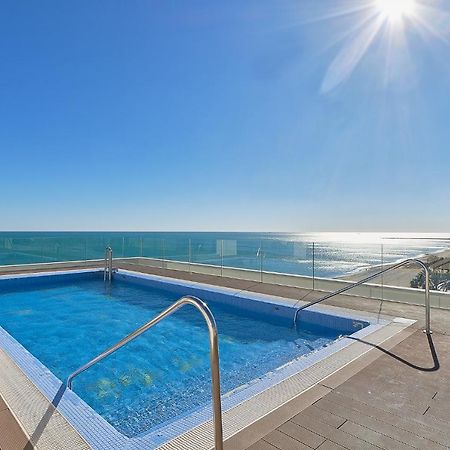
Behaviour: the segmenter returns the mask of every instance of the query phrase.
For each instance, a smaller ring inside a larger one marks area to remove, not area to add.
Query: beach
[[[400,268],[394,271],[388,272],[383,275],[378,279],[374,279],[371,283],[378,284],[384,283],[383,284],[389,286],[411,287],[411,280],[421,271],[419,267],[411,264]],[[395,265],[395,263],[390,263],[383,266],[379,265],[368,268],[355,273],[339,277],[338,279],[352,281],[358,281],[375,274],[380,271],[384,267],[391,267]],[[426,254],[417,258],[427,264],[438,258],[444,258],[450,260],[450,247],[437,253],[430,254]]]

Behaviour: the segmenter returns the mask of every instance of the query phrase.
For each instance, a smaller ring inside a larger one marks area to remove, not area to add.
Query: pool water
[[[75,392],[119,431],[130,438],[206,405],[211,402],[208,333],[204,320],[194,307],[186,306],[108,358],[77,377],[73,386]],[[171,291],[140,286],[121,280],[115,280],[110,288],[106,287],[100,277],[93,279],[66,280],[62,283],[45,284],[19,290],[0,288],[0,325],[63,381],[74,370],[152,318],[179,298],[180,294]],[[326,346],[339,337],[339,330],[309,326],[303,329],[295,329],[285,320],[243,311],[215,302],[207,302],[217,321],[219,333],[221,380],[223,394],[252,381],[301,356]]]

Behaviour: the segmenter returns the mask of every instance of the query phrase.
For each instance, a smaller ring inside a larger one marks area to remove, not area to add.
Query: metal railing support
[[[221,239],[221,277],[223,277],[224,258],[224,241],[225,240]]]
[[[107,247],[105,251],[104,272],[104,282],[108,281],[110,284],[112,280],[113,264],[113,252],[111,247]]]
[[[424,332],[429,335],[432,334],[430,323],[430,310],[431,306],[430,301],[430,275],[429,268],[423,262],[418,259],[407,259],[397,264],[386,268],[378,272],[359,281],[328,294],[296,309],[294,316],[294,326],[296,325],[299,312],[310,307],[356,287],[366,283],[390,271],[392,271],[409,264],[415,264],[421,267],[425,273],[425,328]]]
[[[262,255],[262,250],[261,243],[260,241],[260,245],[257,250],[256,254],[256,258],[259,258],[259,265],[260,283],[262,283],[263,279],[263,273],[262,268],[263,270]]]
[[[191,268],[192,262],[192,247],[191,238],[189,238],[188,243],[188,250],[189,266],[189,273],[192,273],[192,266]]]
[[[198,298],[191,296],[184,296],[168,308],[163,311],[157,316],[133,332],[99,355],[70,374],[66,381],[67,388],[72,389],[73,379],[77,376],[130,342],[179,309],[186,305],[191,305],[198,309],[207,323],[209,334],[211,375],[212,385],[213,416],[214,428],[215,450],[223,450],[223,439],[222,416],[220,385],[219,354],[217,326],[213,314],[206,304]]]
[[[262,284],[263,280],[263,255],[264,257],[263,248],[263,244],[261,239],[260,244],[259,250],[260,254],[260,281]]]

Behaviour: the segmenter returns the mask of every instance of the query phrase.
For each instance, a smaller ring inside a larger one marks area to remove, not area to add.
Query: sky
[[[3,0],[0,17],[0,230],[117,230],[364,231],[450,232],[450,1],[417,0],[413,13],[395,17],[380,9],[379,0],[175,0],[169,1],[97,0],[23,2]]]

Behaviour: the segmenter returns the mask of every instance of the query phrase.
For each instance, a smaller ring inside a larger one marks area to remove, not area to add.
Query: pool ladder
[[[212,386],[213,414],[215,450],[223,450],[223,439],[222,416],[220,386],[219,354],[218,345],[218,336],[216,323],[213,314],[206,304],[198,298],[191,296],[183,296],[179,300],[163,311],[157,316],[85,364],[69,375],[66,381],[67,388],[72,389],[73,379],[77,376],[130,342],[185,305],[192,305],[201,313],[206,322],[209,331],[210,359]],[[112,250],[109,255],[112,256]]]
[[[430,272],[428,267],[425,263],[418,259],[406,259],[392,266],[386,268],[380,271],[357,282],[351,284],[311,302],[296,309],[294,316],[294,326],[296,326],[298,320],[298,316],[301,311],[347,291],[361,285],[378,277],[387,272],[392,271],[409,264],[415,264],[424,270],[425,274],[425,328],[424,332],[429,335],[432,334],[430,326]]]
[[[112,280],[113,266],[113,252],[111,247],[107,247],[105,251],[104,266],[104,282],[108,281],[110,285]]]

